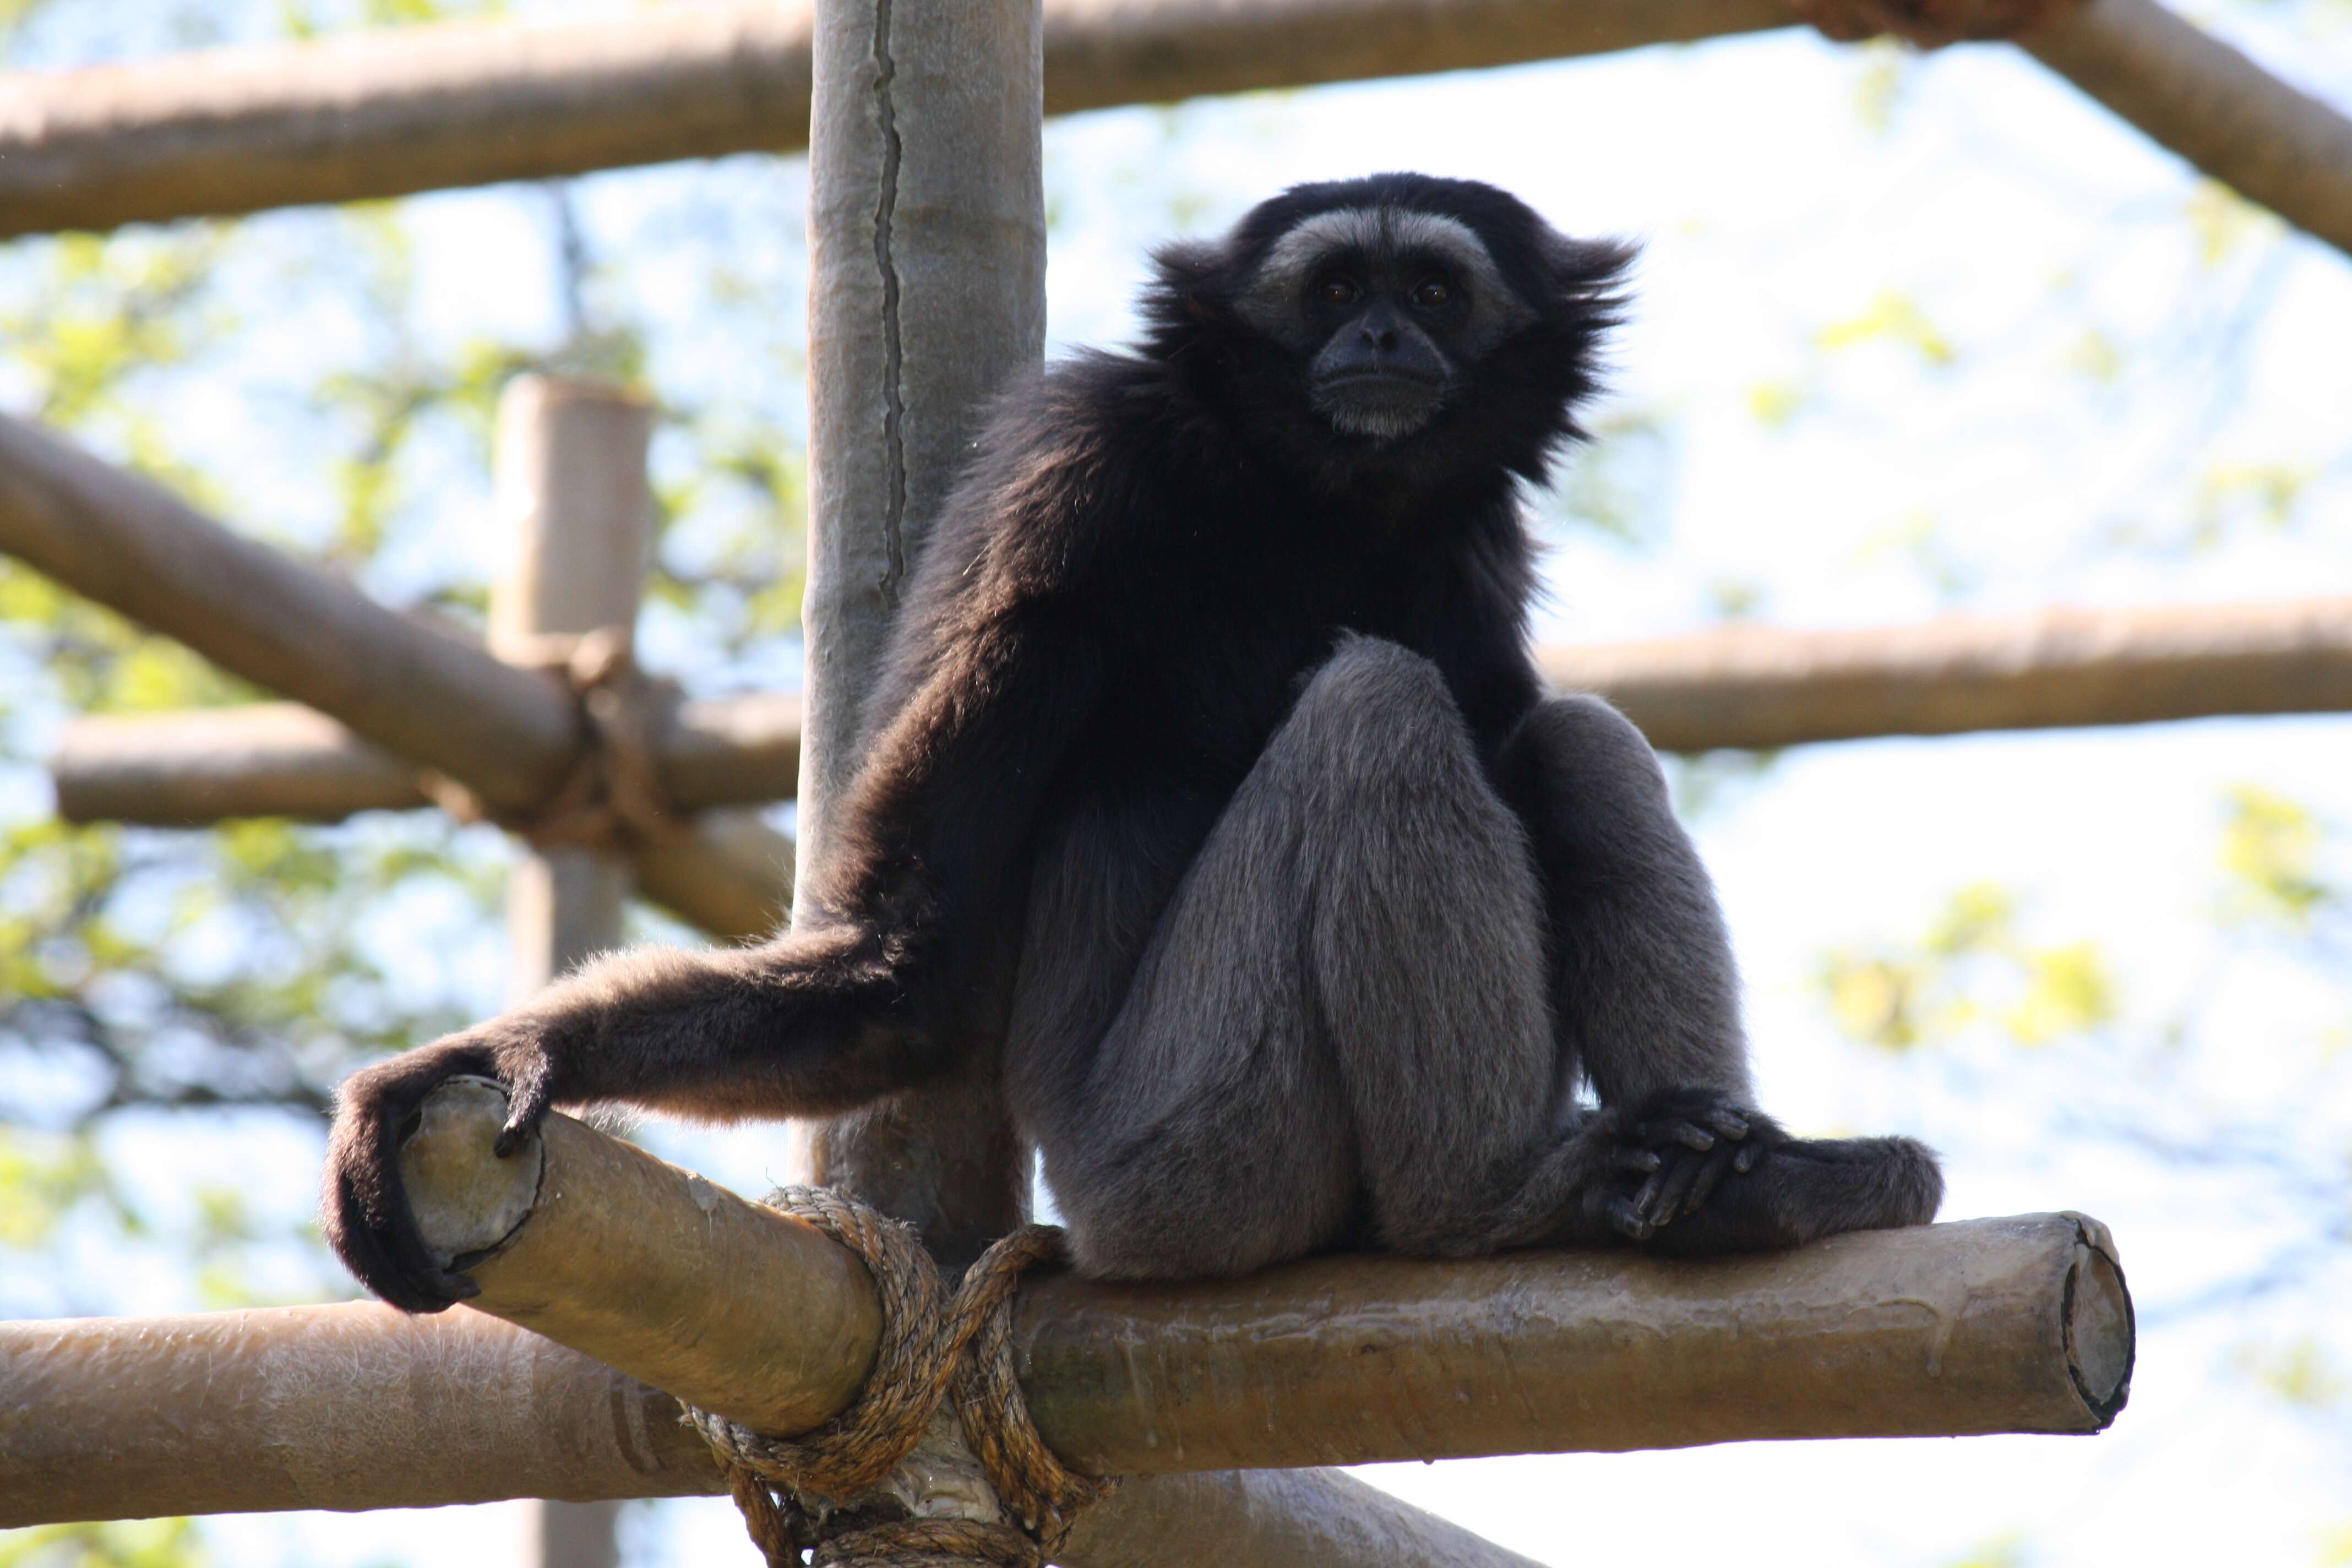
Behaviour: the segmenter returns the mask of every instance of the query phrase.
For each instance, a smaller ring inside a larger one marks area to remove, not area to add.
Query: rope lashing
[[[1826,37],[1846,43],[1890,33],[1923,48],[1941,47],[1954,43],[2011,39],[2039,26],[2081,0],[1784,0],[1790,8]]]
[[[572,846],[620,851],[667,841],[686,832],[686,825],[669,805],[660,784],[652,745],[656,719],[671,693],[635,668],[628,628],[607,627],[578,636],[536,636],[498,648],[503,660],[560,679],[578,706],[584,742],[563,782],[546,802],[524,812],[499,811],[448,775],[425,769],[418,781],[425,795],[463,823],[490,821],[541,847]]]
[[[829,1423],[792,1438],[766,1436],[705,1411],[688,1413],[729,1475],[731,1492],[771,1568],[1039,1568],[1064,1542],[1077,1515],[1117,1485],[1069,1471],[1037,1436],[1014,1373],[1011,1348],[1012,1301],[1024,1270],[1064,1257],[1061,1230],[1034,1224],[998,1240],[975,1262],[950,1300],[934,1264],[909,1226],[824,1188],[786,1187],[767,1197],[768,1205],[807,1221],[858,1255],[874,1279],[881,1305],[882,1331],[875,1364],[856,1404]],[[874,1519],[861,1510],[835,1510],[881,1481],[913,1450],[948,1400],[999,1499],[1017,1524],[941,1519]]]

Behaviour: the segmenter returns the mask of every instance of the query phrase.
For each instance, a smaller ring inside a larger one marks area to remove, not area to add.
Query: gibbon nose
[[[1398,333],[1393,326],[1385,322],[1375,323],[1368,322],[1360,327],[1360,334],[1362,340],[1379,353],[1393,353],[1398,344]]]

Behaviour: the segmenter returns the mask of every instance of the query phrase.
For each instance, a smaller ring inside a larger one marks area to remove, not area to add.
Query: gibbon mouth
[[[1436,419],[1444,404],[1444,383],[1439,378],[1393,371],[1357,371],[1319,380],[1314,385],[1310,404],[1341,433],[1386,443],[1423,430]]]
[[[1376,383],[1402,383],[1412,387],[1433,391],[1442,388],[1444,379],[1440,375],[1399,365],[1389,365],[1346,370],[1319,378],[1319,385],[1324,387],[1354,386]]]

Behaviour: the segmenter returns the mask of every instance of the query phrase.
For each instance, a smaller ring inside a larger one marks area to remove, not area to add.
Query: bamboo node
[[[581,635],[540,635],[502,640],[498,651],[504,662],[543,672],[562,681],[579,708],[583,743],[562,784],[545,803],[522,812],[499,810],[459,781],[433,769],[419,770],[419,785],[424,794],[461,823],[491,822],[541,848],[577,847],[625,853],[674,842],[690,831],[687,821],[671,806],[660,784],[653,742],[656,715],[676,698],[670,684],[646,677],[634,661],[632,632],[626,626],[609,626]]]
[[[1933,49],[1957,43],[2011,40],[2037,28],[2080,5],[2082,0],[1784,0],[1790,9],[1825,36],[1836,41],[1852,42],[1885,35],[1895,36],[1920,48]]]
[[[1063,1260],[1063,1232],[1034,1224],[1001,1238],[976,1260],[950,1299],[931,1258],[909,1226],[827,1189],[793,1186],[769,1194],[767,1205],[808,1222],[856,1253],[872,1276],[883,1311],[876,1363],[856,1404],[828,1423],[791,1438],[761,1435],[702,1409],[688,1412],[723,1467],[749,1531],[772,1568],[1040,1568],[1063,1543],[1080,1511],[1109,1494],[1117,1481],[1081,1476],[1066,1468],[1037,1435],[1017,1379],[1011,1349],[1012,1302],[1022,1275],[1034,1265]],[[881,1481],[914,1449],[948,1400],[1012,1522],[873,1516],[846,1503]]]

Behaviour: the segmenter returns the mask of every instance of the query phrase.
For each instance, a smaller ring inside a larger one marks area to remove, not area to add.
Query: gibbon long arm
[[[830,869],[818,919],[751,951],[693,952],[655,948],[605,957],[562,979],[525,1006],[357,1074],[345,1085],[329,1154],[325,1215],[329,1238],[362,1281],[392,1303],[414,1310],[438,1310],[471,1292],[466,1280],[436,1266],[403,1219],[396,1147],[425,1094],[456,1075],[494,1078],[512,1097],[509,1144],[553,1107],[614,1101],[710,1118],[810,1116],[838,1111],[916,1082],[945,1064],[970,994],[982,984],[971,973],[1001,889],[1016,882],[1021,840],[1058,756],[1100,692],[1106,652],[1089,626],[1049,597],[1007,595],[969,609],[881,733],[846,805],[848,852]]]

